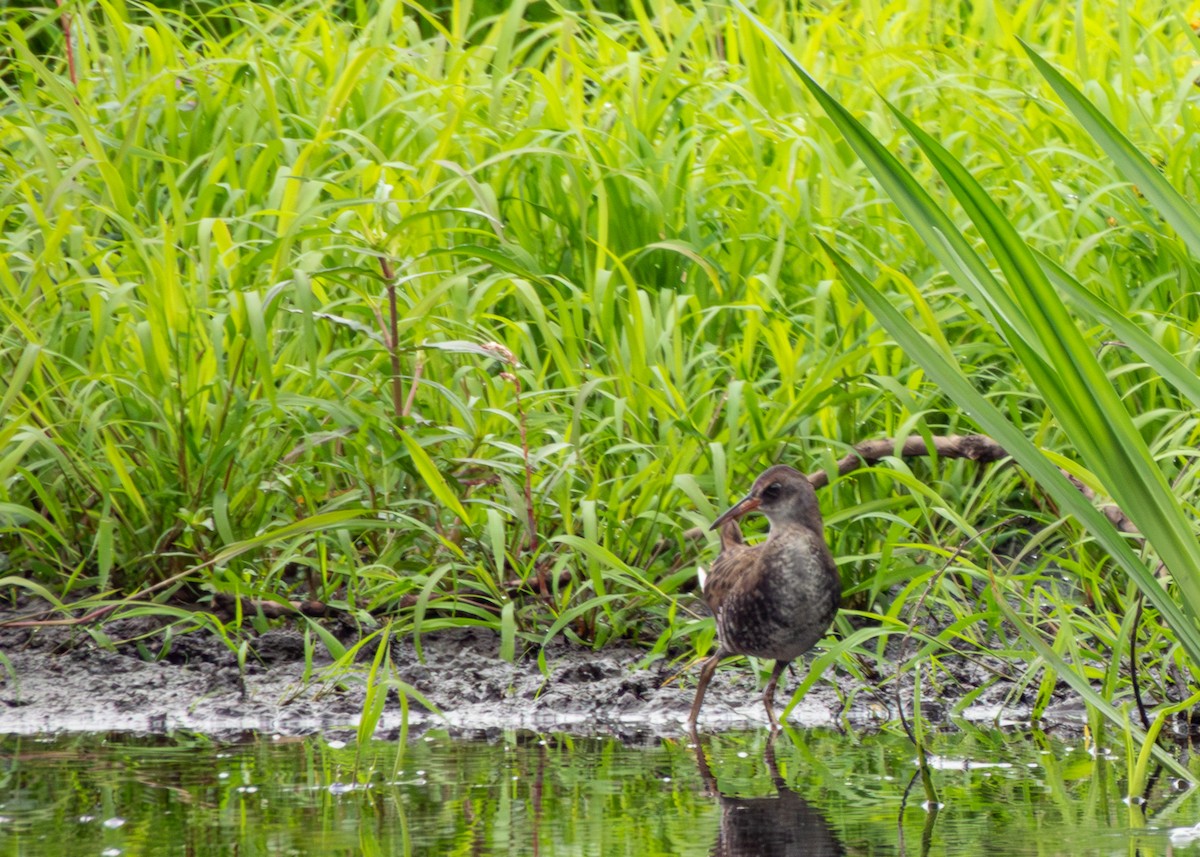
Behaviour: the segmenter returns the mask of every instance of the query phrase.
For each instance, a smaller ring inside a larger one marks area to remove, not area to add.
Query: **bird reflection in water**
[[[777,793],[769,797],[748,798],[732,797],[722,794],[707,761],[698,735],[693,730],[692,739],[700,775],[708,793],[718,798],[721,811],[721,823],[717,840],[711,852],[716,857],[830,857],[846,853],[822,813],[788,787],[780,773],[775,758],[773,737],[766,745],[765,760]]]

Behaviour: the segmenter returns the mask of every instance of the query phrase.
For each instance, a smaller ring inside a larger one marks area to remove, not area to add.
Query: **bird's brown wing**
[[[711,569],[714,569],[722,562],[722,558],[728,555],[746,547],[739,522],[735,519],[730,519],[723,523],[719,531],[721,550]],[[698,565],[697,572],[701,592],[705,597],[707,604],[712,572]]]
[[[706,603],[715,614],[720,606],[726,599],[737,579],[744,573],[748,559],[755,549],[740,543],[726,544],[720,554],[716,557],[707,573],[703,588],[703,596]]]

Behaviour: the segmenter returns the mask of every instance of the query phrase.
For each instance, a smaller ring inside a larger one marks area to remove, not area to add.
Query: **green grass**
[[[985,7],[759,4],[758,17],[947,219],[939,227],[962,237],[950,255],[900,215],[880,180],[752,21],[729,7],[632,3],[625,16],[532,3],[494,16],[456,4],[436,16],[402,4],[230,3],[199,17],[122,2],[70,7],[78,84],[70,79],[60,30],[34,10],[10,16],[0,39],[0,365],[13,381],[0,397],[0,560],[13,588],[99,606],[167,582],[134,600],[158,605],[225,592],[269,600],[314,597],[399,633],[474,622],[501,630],[507,655],[559,633],[596,645],[627,636],[675,659],[709,646],[713,630],[682,588],[714,545],[688,543],[682,532],[709,521],[771,461],[820,470],[865,438],[995,431],[928,362],[939,357],[1023,440],[1101,491],[1120,492],[1061,405],[1086,387],[1046,392],[1063,365],[1004,304],[962,285],[963,252],[979,253],[976,279],[1015,271],[952,195],[922,148],[963,166],[1017,239],[1108,310],[1066,301],[1074,343],[1131,417],[1121,425],[1156,471],[1183,557],[1196,480],[1194,398],[1170,378],[1195,372],[1200,315],[1191,237],[1179,227],[1194,196],[1197,56],[1186,7],[1130,1],[1118,16],[1068,4]],[[889,673],[951,652],[1003,649],[1027,682],[1043,682],[1042,640],[1118,707],[1132,699],[1126,663],[1131,561],[1150,579],[1160,554],[1120,550],[1076,522],[1063,492],[1015,466],[898,459],[838,480],[819,494],[852,609],[883,624],[845,646]],[[1139,630],[1143,685],[1153,705],[1180,699],[1175,676],[1191,686],[1193,630],[1158,619],[1164,607],[1196,607],[1178,574]],[[1173,220],[1158,187],[1137,181],[1056,98],[1018,38],[1066,75],[1183,198]],[[855,268],[925,345],[927,356],[860,299]],[[899,667],[882,656],[887,639],[915,622],[930,634]],[[1006,620],[1012,610],[1041,636],[1020,637]],[[888,106],[941,146],[923,145]],[[995,523],[1026,514],[1027,532]],[[1038,551],[1013,559],[1031,531]],[[847,653],[822,664],[859,669]]]

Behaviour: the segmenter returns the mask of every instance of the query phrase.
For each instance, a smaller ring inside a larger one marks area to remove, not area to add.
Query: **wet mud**
[[[304,636],[292,629],[274,629],[253,638],[240,666],[237,652],[213,634],[193,633],[175,638],[164,653],[160,634],[141,638],[134,619],[127,628],[111,622],[104,630],[109,640],[127,640],[113,647],[102,646],[83,629],[0,627],[0,733],[34,734],[84,731],[161,732],[184,730],[218,736],[247,731],[292,735],[354,727],[363,708],[370,657],[345,670],[319,650],[306,655]],[[682,733],[694,692],[698,664],[672,679],[688,662],[663,658],[647,665],[647,651],[629,644],[609,645],[598,651],[558,640],[544,651],[544,672],[535,650],[519,654],[512,663],[500,658],[500,637],[484,629],[458,629],[421,635],[419,652],[411,637],[393,641],[391,656],[401,687],[391,692],[376,735],[396,734],[402,724],[401,692],[407,696],[409,730],[444,728],[457,735],[515,728],[594,734],[646,733],[666,735]],[[948,669],[940,662],[941,682],[924,681],[923,714],[937,725],[958,717],[982,723],[1024,724],[1030,716],[1029,701],[982,663],[964,661]],[[911,677],[878,689],[838,669],[819,680],[789,714],[791,726],[865,728],[895,719],[899,698],[912,703]],[[761,699],[762,678],[744,658],[723,664],[708,690],[699,725],[702,731],[766,726]],[[1083,706],[1065,693],[1046,714],[1052,723],[1073,727],[1082,722]],[[807,662],[798,661],[781,681],[776,705],[786,704],[807,669]]]

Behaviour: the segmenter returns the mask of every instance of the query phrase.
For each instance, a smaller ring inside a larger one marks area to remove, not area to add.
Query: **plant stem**
[[[64,34],[64,45],[70,79],[75,87],[78,88],[78,80],[73,45],[71,25],[71,17],[66,11],[62,11],[60,20],[62,29]],[[64,0],[57,0],[57,5],[61,11],[64,6]]]
[[[526,506],[528,533],[526,544],[526,550],[533,551],[537,546],[537,527],[532,496],[532,474],[529,451],[526,418],[520,401],[521,385],[518,377],[514,371],[511,375],[514,390],[514,400],[517,411],[524,465],[524,491]]]
[[[398,347],[398,308],[395,283],[395,273],[388,259],[381,257],[380,264],[387,291],[389,310],[389,330],[385,333],[392,371],[392,400],[395,419],[398,427],[403,425],[405,411],[402,381],[400,371],[400,359]]]

